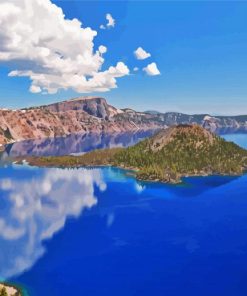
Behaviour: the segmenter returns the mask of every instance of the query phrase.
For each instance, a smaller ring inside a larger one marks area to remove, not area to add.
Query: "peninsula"
[[[97,150],[78,156],[72,156],[72,155],[56,157],[27,157],[26,160],[29,164],[42,167],[53,167],[72,168],[86,166],[113,166],[133,170],[137,178],[141,180],[158,181],[169,183],[180,183],[182,177],[189,176],[218,175],[241,175],[247,168],[247,150],[241,148],[232,142],[228,142],[198,125],[177,125],[162,130],[155,135],[140,142],[132,147]],[[16,159],[20,164],[23,159]]]

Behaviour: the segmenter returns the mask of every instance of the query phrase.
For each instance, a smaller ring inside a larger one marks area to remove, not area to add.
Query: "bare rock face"
[[[108,104],[104,98],[96,97],[83,97],[49,105],[19,110],[0,110],[0,144],[5,144],[28,139],[38,139],[52,137],[59,137],[75,133],[86,133],[93,132],[97,133],[102,132],[117,132],[132,131],[140,129],[144,130],[158,127],[154,124],[145,122],[141,123],[140,119],[136,125],[135,120],[137,119],[130,120],[129,116],[125,117],[117,117],[125,113],[123,111]]]
[[[53,104],[47,106],[43,106],[42,108],[51,112],[57,112],[78,111],[83,111],[92,116],[104,119],[108,119],[113,116],[121,112],[122,111],[112,106],[108,105],[105,99],[100,97],[81,97],[83,98],[78,98],[67,101],[62,102]]]
[[[3,293],[4,290],[6,293],[6,295],[11,296],[21,296],[21,292],[16,288],[5,284],[1,284],[0,282],[0,292],[1,292],[0,294]]]
[[[174,112],[162,113],[152,111],[148,112],[138,112],[128,108],[122,110],[108,104],[104,98],[98,97],[82,97],[74,99],[43,106],[30,108],[19,110],[0,109],[0,145],[28,139],[35,139],[59,137],[75,133],[87,133],[92,132],[96,133],[105,132],[121,132],[143,130],[158,129],[179,124],[198,124],[212,131],[216,131],[219,129],[224,129],[247,130],[247,116],[218,117],[214,117],[205,114],[199,115],[188,115]]]

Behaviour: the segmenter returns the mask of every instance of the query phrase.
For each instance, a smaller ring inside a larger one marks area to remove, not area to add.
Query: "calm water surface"
[[[195,296],[238,296],[247,295],[247,175],[239,177],[211,177],[187,178],[184,184],[178,186],[137,182],[130,173],[118,169],[102,168],[70,170],[66,169],[44,169],[6,164],[0,168],[0,278],[22,286],[27,290],[30,296],[96,295],[129,296],[135,295],[176,296],[184,295]],[[41,143],[18,144],[20,148],[11,146],[5,153],[3,159],[9,154],[15,155],[51,153],[60,154],[69,149],[71,153],[79,153],[91,148],[76,141],[71,151],[72,141],[70,147],[56,148],[54,142],[47,144]],[[102,139],[95,142],[97,146],[128,145],[128,140],[112,140],[108,139],[108,145]],[[229,140],[234,141],[245,147],[247,146],[247,134],[243,135],[224,135]],[[129,140],[133,144],[133,136]]]

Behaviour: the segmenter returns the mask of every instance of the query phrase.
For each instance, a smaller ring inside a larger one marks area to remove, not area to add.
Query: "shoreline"
[[[19,165],[25,165],[25,164],[32,167],[42,168],[46,168],[69,169],[78,169],[83,168],[87,169],[100,168],[111,168],[120,169],[127,173],[129,171],[131,172],[131,176],[132,176],[137,180],[141,182],[158,183],[173,185],[178,185],[184,183],[184,179],[192,177],[207,177],[214,176],[227,177],[225,176],[234,177],[238,177],[242,176],[247,173],[247,169],[243,170],[242,174],[236,173],[222,173],[216,172],[196,174],[192,174],[180,175],[178,179],[169,179],[171,180],[154,178],[155,179],[149,178],[142,178],[138,177],[138,171],[140,171],[138,168],[121,166],[120,165],[108,164],[101,164],[95,165],[91,164],[85,165],[69,165],[71,166],[63,165],[52,165],[54,164],[48,165],[41,165],[37,163],[31,161],[29,163],[28,158],[20,160],[14,161],[13,162],[14,164]],[[35,156],[34,159],[35,161]]]
[[[7,283],[8,282],[0,282],[0,291],[5,288],[8,296],[23,296],[23,293],[21,288],[16,285]]]

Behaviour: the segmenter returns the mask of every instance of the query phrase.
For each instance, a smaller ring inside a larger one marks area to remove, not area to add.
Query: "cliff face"
[[[83,97],[49,105],[19,110],[12,110],[0,109],[0,145],[17,141],[28,139],[38,139],[50,137],[59,137],[74,133],[103,132],[119,132],[154,129],[161,128],[176,124],[194,123],[199,124],[212,131],[219,129],[240,129],[247,130],[247,116],[229,117],[212,117],[208,115],[189,115],[178,113],[139,112],[129,109],[120,110],[108,104],[104,98],[96,97]]]
[[[59,137],[75,133],[86,133],[93,132],[97,133],[102,132],[114,132],[135,131],[139,129],[145,130],[159,127],[161,126],[150,122],[142,121],[137,117],[132,121],[130,116],[124,117],[117,117],[120,115],[125,113],[125,112],[108,104],[104,98],[94,97],[87,97],[85,98],[80,98],[49,105],[19,110],[0,110],[0,144],[4,144],[27,139],[38,139],[50,137]],[[138,121],[137,124],[133,121]]]
[[[83,111],[89,115],[99,118],[107,120],[111,117],[117,114],[122,113],[123,113],[123,111],[114,107],[109,105],[104,98],[96,97],[86,97],[82,98],[78,98],[67,101],[56,103],[46,106],[40,107],[43,109],[47,110],[51,112],[56,112],[78,111]]]

